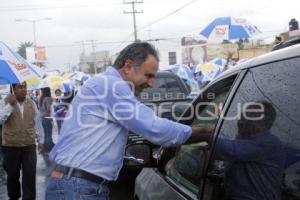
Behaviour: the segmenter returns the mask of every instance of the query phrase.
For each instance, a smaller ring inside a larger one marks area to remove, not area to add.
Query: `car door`
[[[177,149],[175,154],[173,154],[174,149],[166,149],[163,155],[162,159],[165,160],[159,170],[149,169],[144,169],[135,181],[140,185],[135,189],[139,199],[153,199],[157,200],[162,199],[198,199],[205,175],[204,173],[207,165],[209,154],[209,144],[205,142],[200,142],[194,144],[182,145]],[[218,120],[217,112],[221,105],[225,103],[230,92],[234,90],[234,85],[240,81],[243,74],[235,73],[213,84],[205,90],[201,96],[193,102],[193,106],[182,117],[182,122],[193,125],[194,126],[214,128]]]
[[[238,113],[242,110],[243,106],[249,102],[266,101],[272,104],[276,111],[276,118],[270,130],[271,137],[276,137],[280,141],[281,145],[274,148],[271,154],[275,156],[278,153],[283,154],[282,165],[277,167],[281,167],[276,180],[280,181],[281,189],[274,191],[277,195],[273,198],[268,193],[262,194],[264,199],[274,199],[293,200],[300,199],[300,113],[299,101],[300,97],[300,63],[300,57],[266,64],[249,69],[233,98],[229,107],[223,109],[223,120],[219,120],[218,128],[218,133],[214,148],[222,144],[218,141],[226,140],[231,141],[238,138]],[[219,200],[226,199],[232,190],[225,180],[235,181],[233,177],[228,175],[228,172],[236,162],[248,162],[239,160],[230,161],[219,158],[214,151],[208,166],[205,179],[205,183],[202,189],[201,198],[207,200]],[[256,174],[257,180],[266,180],[266,177],[270,177],[270,172],[265,172],[265,174]],[[252,192],[260,189],[260,183],[258,182],[250,187]],[[259,151],[256,157],[260,157]],[[237,167],[235,173],[239,173]],[[255,192],[250,195],[258,195]],[[250,191],[241,191],[245,193]],[[238,186],[236,189],[239,190]]]

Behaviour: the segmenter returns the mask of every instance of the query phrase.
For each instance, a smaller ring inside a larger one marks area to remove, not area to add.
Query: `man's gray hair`
[[[159,62],[159,57],[157,51],[153,45],[149,43],[145,42],[134,42],[123,49],[118,56],[115,61],[113,65],[114,68],[118,69],[122,68],[127,60],[131,60],[133,62],[134,66],[134,67],[138,67],[144,62],[145,62],[149,55],[150,55],[154,56]]]

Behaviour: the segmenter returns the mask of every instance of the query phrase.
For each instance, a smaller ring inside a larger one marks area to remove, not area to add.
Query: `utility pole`
[[[96,60],[95,47],[95,41],[98,41],[96,40],[87,40],[87,42],[91,42],[92,47],[93,57],[94,70],[94,74],[97,74]]]
[[[37,44],[36,23],[41,21],[48,20],[52,20],[52,18],[48,17],[44,17],[46,18],[34,19],[35,20],[27,19],[17,19],[14,21],[19,22],[28,22],[32,23],[33,31],[33,46],[35,54],[36,55],[37,55]],[[37,57],[38,56],[35,56],[35,64],[40,67],[42,66],[42,62],[38,62]]]
[[[84,40],[80,40],[82,41],[77,41],[74,43],[80,43],[82,48],[82,53],[83,57],[85,54],[85,44]]]
[[[35,20],[27,19],[22,19],[24,18],[20,19],[17,19],[14,21],[19,22],[23,22],[21,21],[26,22],[28,22],[32,23],[33,27],[32,25],[33,29],[33,33],[34,47],[38,46],[37,45],[36,32],[36,23],[41,21],[48,20],[52,20],[52,18],[48,17],[44,17],[46,18],[34,19]]]
[[[128,1],[128,2],[124,0],[124,2],[122,3],[127,4],[131,4],[132,6],[132,12],[123,11],[124,14],[133,14],[133,18],[134,32],[134,41],[136,42],[138,40],[137,37],[136,19],[135,13],[136,14],[143,13],[143,11],[136,11],[135,8],[135,4],[138,3],[143,3],[143,1],[142,0],[140,1],[136,0]]]

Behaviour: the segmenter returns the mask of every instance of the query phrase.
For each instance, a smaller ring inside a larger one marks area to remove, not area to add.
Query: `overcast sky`
[[[0,11],[0,40],[16,50],[20,42],[33,41],[33,30],[32,23],[28,22],[15,22],[18,18],[33,20],[49,17],[53,20],[45,21],[40,21],[36,23],[36,27],[37,45],[46,46],[48,61],[48,65],[53,68],[59,68],[64,66],[77,64],[79,55],[82,51],[82,47],[78,41],[97,40],[96,50],[108,50],[115,53],[122,49],[128,42],[133,40],[133,24],[132,15],[122,13],[132,9],[130,4],[124,4],[122,0],[65,0],[61,1],[55,0],[1,0]],[[136,16],[139,39],[172,38],[178,38],[187,35],[196,35],[209,23],[215,18],[227,16],[241,17],[246,18],[258,27],[264,33],[256,37],[263,38],[269,38],[281,32],[288,30],[288,23],[292,17],[300,20],[299,4],[297,0],[217,0],[144,0],[144,3],[136,3],[136,11],[143,11],[143,14],[137,14]],[[88,54],[91,50],[91,45],[86,45],[85,50]],[[175,39],[171,39],[163,42],[174,42]],[[113,43],[103,44],[106,42],[111,42]],[[157,22],[150,26],[152,22]]]

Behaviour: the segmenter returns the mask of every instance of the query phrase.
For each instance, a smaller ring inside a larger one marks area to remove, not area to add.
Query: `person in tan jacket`
[[[22,200],[32,200],[36,198],[36,166],[37,162],[36,147],[36,138],[38,132],[38,151],[41,152],[43,148],[44,138],[44,134],[38,111],[35,103],[31,99],[26,97],[27,89],[26,83],[25,82],[21,84],[13,84],[12,87],[13,94],[0,101],[0,124],[2,124],[2,142],[4,157],[3,166],[7,174],[7,190],[9,199],[13,200],[18,199],[22,196]],[[19,180],[20,176],[20,171],[22,171],[22,194],[21,191],[21,185]]]

